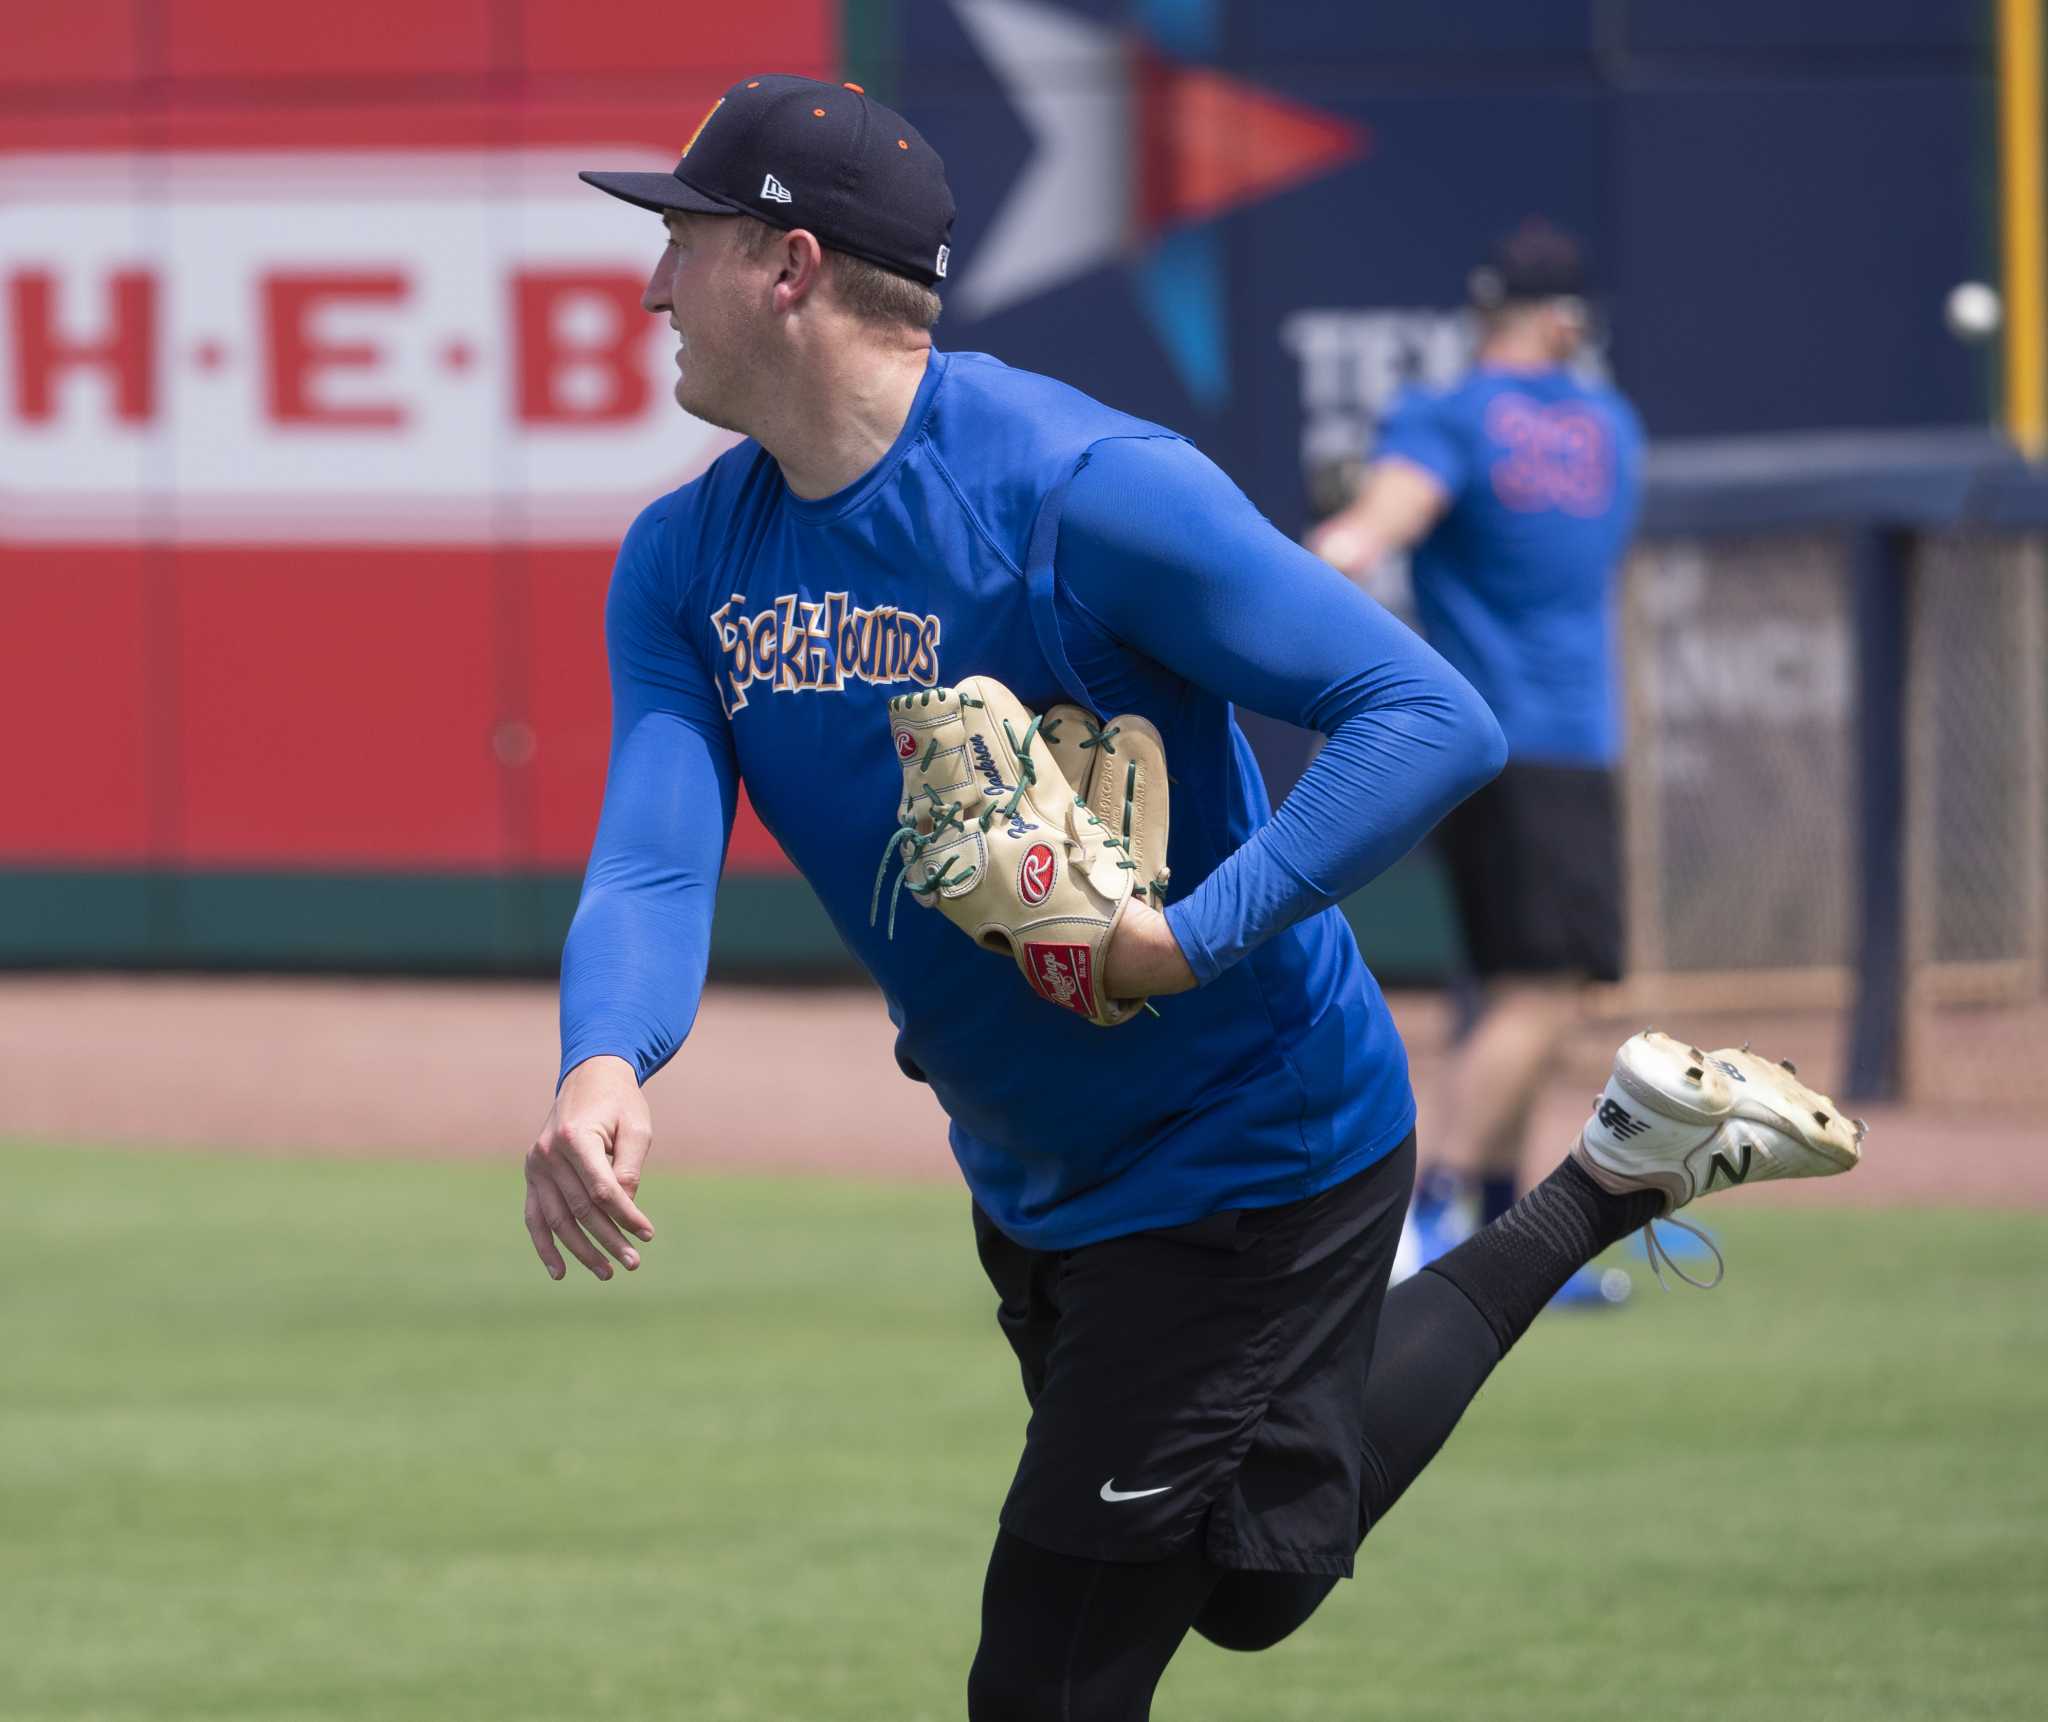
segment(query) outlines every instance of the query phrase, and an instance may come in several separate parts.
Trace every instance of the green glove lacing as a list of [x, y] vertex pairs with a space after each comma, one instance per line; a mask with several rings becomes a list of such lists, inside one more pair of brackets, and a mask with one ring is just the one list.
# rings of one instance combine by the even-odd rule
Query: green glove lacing
[[[928, 833], [905, 821], [888, 838], [871, 897], [870, 926], [878, 919], [882, 890], [892, 854], [899, 854], [899, 845], [910, 845], [895, 889], [891, 890], [887, 935], [892, 941], [898, 904], [897, 891], [907, 886], [914, 893], [928, 898], [949, 883], [965, 886], [973, 882], [974, 868], [954, 879], [952, 870], [961, 858], [951, 855], [923, 884], [907, 881], [908, 868], [937, 838], [949, 830], [964, 831], [963, 802], [945, 802], [928, 783], [918, 792], [932, 803], [932, 827]], [[903, 698], [906, 704], [914, 697], [919, 707], [928, 707], [932, 698], [956, 697], [959, 707], [985, 709], [986, 702], [940, 687]], [[1013, 810], [1026, 787], [1036, 779], [1027, 753], [1032, 730], [1027, 728], [1020, 754], [1023, 779], [1008, 805]], [[939, 749], [939, 737], [933, 734], [918, 764], [921, 771], [928, 770]], [[980, 816], [980, 829], [986, 833], [998, 811], [991, 807]]]
[[[1132, 806], [1135, 790], [1136, 762], [1128, 762], [1121, 837], [1105, 836], [1103, 841], [1109, 848], [1123, 851], [1117, 863], [1122, 870], [1137, 871], [1137, 864], [1131, 857]], [[1081, 720], [1090, 733], [1079, 745], [1082, 751], [1100, 748], [1106, 758], [1117, 754], [1112, 740], [1121, 730], [1115, 725], [1105, 727], [1083, 712]], [[1141, 884], [1136, 888], [1162, 904], [1169, 876], [1163, 871], [1148, 884]], [[1085, 809], [1087, 804], [1084, 798], [1076, 797], [1076, 805]], [[1056, 739], [1049, 728], [1044, 732], [1048, 741]], [[1091, 821], [1099, 826], [1101, 822], [1091, 813]]]
[[[870, 925], [878, 918], [882, 891], [892, 853], [899, 853], [899, 845], [908, 844], [911, 852], [904, 858], [897, 886], [927, 900], [948, 884], [970, 887], [976, 874], [972, 866], [956, 878], [951, 871], [961, 858], [952, 855], [922, 882], [908, 880], [908, 869], [940, 835], [950, 830], [965, 832], [962, 801], [945, 802], [929, 783], [917, 793], [932, 803], [932, 829], [927, 833], [910, 824], [900, 824], [887, 841], [871, 898]], [[1041, 719], [1035, 716], [1020, 738], [1004, 720], [1004, 733], [1018, 761], [1019, 781], [1005, 801], [988, 805], [977, 818], [978, 829], [986, 833], [998, 819], [1010, 819], [1021, 805], [1024, 796], [1038, 781], [1030, 750], [1031, 741], [1040, 731]], [[939, 746], [934, 735], [920, 761], [919, 770], [927, 769]], [[892, 939], [897, 907], [896, 890], [891, 891], [887, 936]], [[961, 704], [979, 707], [985, 704], [962, 695]]]
[[[917, 793], [930, 800], [932, 827], [928, 833], [909, 823], [901, 823], [887, 840], [871, 896], [870, 926], [878, 919], [883, 888], [892, 856], [908, 845], [895, 887], [890, 890], [890, 912], [885, 936], [893, 940], [899, 891], [906, 889], [922, 899], [931, 899], [948, 884], [970, 887], [976, 875], [972, 864], [956, 878], [952, 870], [961, 858], [951, 855], [922, 882], [908, 880], [908, 869], [947, 830], [965, 831], [964, 802], [945, 802], [928, 783]], [[996, 820], [1015, 815], [1027, 791], [1038, 783], [1029, 747], [1035, 735], [1054, 742], [1059, 720], [1046, 723], [1042, 716], [1034, 716], [1020, 739], [1003, 719], [1004, 734], [1018, 762], [1019, 780], [1006, 801], [989, 804], [977, 818], [978, 829], [985, 834]], [[1132, 806], [1137, 766], [1133, 761], [1127, 767], [1122, 835], [1109, 834], [1081, 796], [1073, 804], [1087, 814], [1090, 823], [1106, 832], [1100, 841], [1118, 854], [1117, 863], [1122, 870], [1138, 871], [1130, 849]], [[1079, 744], [1083, 751], [1100, 747], [1106, 756], [1113, 756], [1117, 726], [1104, 727], [1083, 714], [1090, 735]], [[1164, 872], [1135, 888], [1163, 904], [1168, 877]], [[939, 738], [934, 734], [918, 764], [927, 771], [938, 750]], [[920, 706], [928, 705], [934, 693], [943, 699], [950, 691], [942, 688], [915, 695]], [[958, 696], [960, 706], [983, 709], [987, 703], [962, 694]]]

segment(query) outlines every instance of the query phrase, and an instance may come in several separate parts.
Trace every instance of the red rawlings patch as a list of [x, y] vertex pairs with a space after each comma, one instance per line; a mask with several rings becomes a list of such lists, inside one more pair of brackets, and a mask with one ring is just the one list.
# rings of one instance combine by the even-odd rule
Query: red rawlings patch
[[907, 760], [913, 757], [917, 751], [917, 744], [913, 734], [906, 729], [897, 731], [895, 735], [895, 746], [900, 760]]
[[1019, 895], [1027, 906], [1037, 906], [1045, 901], [1055, 883], [1057, 866], [1054, 854], [1048, 844], [1036, 843], [1027, 850], [1019, 868]]
[[1027, 941], [1024, 946], [1026, 973], [1034, 990], [1050, 1002], [1091, 1018], [1097, 1013], [1092, 974], [1092, 954], [1089, 946], [1069, 943], [1044, 943]]

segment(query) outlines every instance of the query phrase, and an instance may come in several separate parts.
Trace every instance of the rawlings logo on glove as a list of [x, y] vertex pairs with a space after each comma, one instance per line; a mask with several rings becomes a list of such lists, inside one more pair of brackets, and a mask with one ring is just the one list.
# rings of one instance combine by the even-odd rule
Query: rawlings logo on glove
[[[1101, 725], [1075, 705], [1058, 705], [1035, 717], [998, 681], [978, 676], [955, 688], [924, 690], [889, 701], [892, 741], [904, 775], [903, 792], [870, 907], [875, 920], [892, 858], [903, 863], [897, 884], [989, 949], [1008, 953], [1038, 995], [1101, 1026], [1118, 1026], [1146, 1007], [1143, 1000], [1109, 998], [1100, 985], [1110, 941], [1133, 896], [1164, 902], [1169, 795], [1162, 743], [1152, 724], [1131, 715]], [[893, 936], [897, 903], [892, 890], [888, 931]]]
[[1019, 895], [1025, 905], [1035, 907], [1043, 903], [1050, 892], [1056, 876], [1057, 863], [1050, 848], [1041, 842], [1028, 850], [1019, 869]]

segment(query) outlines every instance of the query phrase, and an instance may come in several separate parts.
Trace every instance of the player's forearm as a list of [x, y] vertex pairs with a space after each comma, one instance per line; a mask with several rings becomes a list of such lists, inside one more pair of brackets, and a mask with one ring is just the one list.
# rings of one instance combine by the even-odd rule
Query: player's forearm
[[564, 947], [560, 995], [561, 1059], [557, 1080], [590, 1058], [608, 1054], [626, 1060], [643, 1083], [676, 1052], [694, 1022], [708, 961], [713, 894], [710, 884], [685, 882], [660, 891], [624, 882], [587, 888]]
[[564, 948], [561, 989], [562, 1075], [587, 1058], [607, 1053], [629, 1060], [642, 1082], [674, 1054], [693, 1023], [708, 962], [714, 900], [737, 795], [736, 775], [727, 746], [670, 712], [635, 713], [622, 701], [624, 720], [608, 776], [605, 799], [579, 905]]
[[1408, 688], [1392, 700], [1362, 706], [1335, 724], [1323, 749], [1268, 824], [1230, 856], [1188, 898], [1167, 908], [1168, 921], [1198, 979], [1206, 982], [1277, 933], [1348, 896], [1406, 855], [1442, 816], [1498, 772], [1505, 759], [1505, 742], [1493, 715], [1464, 682], [1445, 668], [1441, 679]]
[[1273, 934], [1340, 899], [1403, 856], [1444, 812], [1497, 772], [1505, 754], [1498, 724], [1472, 688], [1417, 636], [1273, 528], [1217, 469], [1187, 446], [1154, 439], [1105, 442], [1074, 481], [1060, 538], [1058, 570], [1069, 600], [1098, 626], [1214, 694], [1329, 737], [1323, 751], [1274, 819], [1166, 916], [1196, 975], [1206, 981]]

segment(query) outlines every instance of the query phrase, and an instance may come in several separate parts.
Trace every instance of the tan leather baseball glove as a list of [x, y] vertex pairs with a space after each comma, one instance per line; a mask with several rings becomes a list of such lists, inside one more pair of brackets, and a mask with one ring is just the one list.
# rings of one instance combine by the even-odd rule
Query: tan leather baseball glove
[[[1100, 724], [1075, 705], [1057, 705], [1036, 716], [992, 677], [971, 677], [956, 688], [935, 688], [893, 698], [887, 703], [892, 742], [904, 775], [897, 824], [878, 873], [870, 920], [875, 920], [892, 857], [903, 862], [898, 884], [987, 948], [1011, 955], [1034, 992], [1100, 1026], [1118, 1026], [1144, 1008], [1144, 1000], [1111, 998], [1102, 983], [1109, 943], [1130, 901], [1140, 895], [1161, 906], [1167, 884], [1168, 782], [1161, 739], [1153, 725], [1131, 714]], [[889, 927], [892, 937], [897, 904], [892, 890]]]

